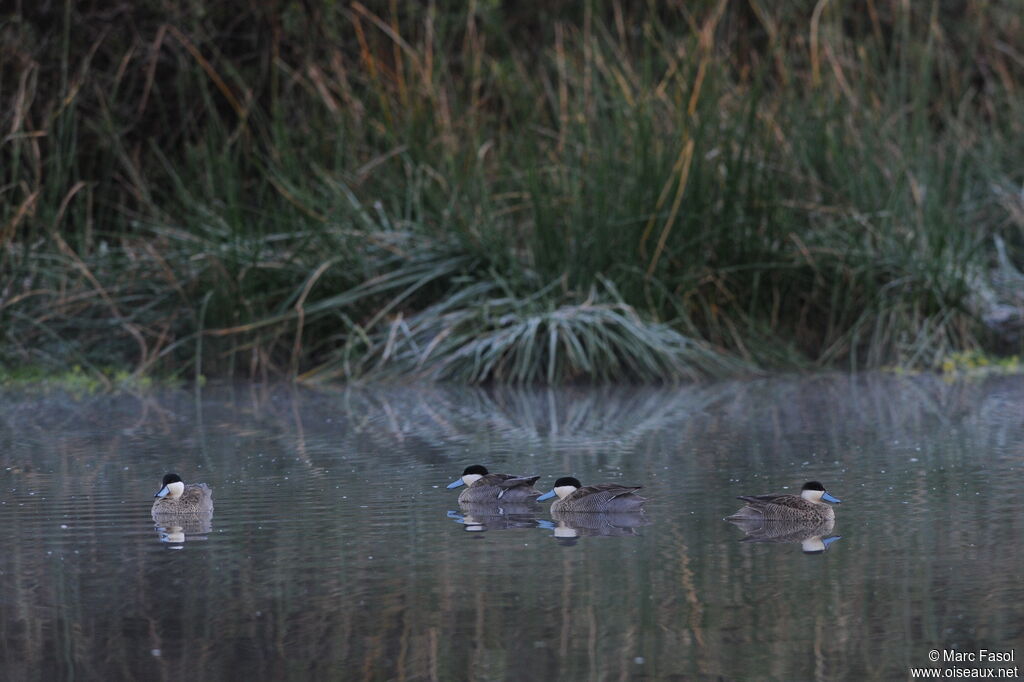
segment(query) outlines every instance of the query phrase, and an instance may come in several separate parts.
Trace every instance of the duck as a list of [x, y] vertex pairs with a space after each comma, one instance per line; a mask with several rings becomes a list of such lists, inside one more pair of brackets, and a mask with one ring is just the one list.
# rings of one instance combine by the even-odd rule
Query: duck
[[551, 491], [538, 498], [538, 502], [547, 500], [557, 495], [559, 499], [552, 503], [550, 512], [621, 512], [640, 511], [646, 499], [636, 494], [643, 486], [627, 486], [611, 483], [605, 483], [583, 486], [579, 480], [570, 476], [557, 479]]
[[540, 476], [518, 476], [507, 474], [489, 473], [486, 467], [477, 464], [466, 467], [461, 476], [446, 486], [449, 490], [465, 485], [467, 490], [462, 491], [458, 499], [460, 504], [504, 502], [526, 502], [533, 501], [541, 494], [533, 486]]
[[803, 484], [800, 495], [788, 494], [776, 494], [753, 496], [738, 496], [747, 504], [725, 520], [732, 521], [747, 519], [757, 519], [789, 521], [802, 521], [812, 523], [818, 523], [835, 520], [833, 508], [825, 503], [840, 504], [840, 500], [829, 494], [819, 481], [811, 481]]
[[213, 512], [212, 489], [204, 483], [185, 484], [179, 475], [175, 473], [168, 473], [163, 477], [161, 489], [154, 495], [156, 499], [152, 507], [152, 513], [153, 517], [173, 515], [196, 515], [209, 514]]

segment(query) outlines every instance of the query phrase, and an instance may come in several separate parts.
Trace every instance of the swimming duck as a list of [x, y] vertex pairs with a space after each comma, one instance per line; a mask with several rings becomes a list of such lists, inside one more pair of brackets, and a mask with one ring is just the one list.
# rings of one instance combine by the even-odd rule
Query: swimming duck
[[208, 514], [213, 512], [212, 489], [204, 483], [186, 485], [176, 473], [168, 473], [163, 477], [162, 488], [153, 496], [157, 498], [152, 507], [152, 517], [174, 515], [189, 515]]
[[634, 493], [642, 486], [626, 486], [610, 483], [596, 484], [583, 487], [579, 480], [573, 477], [563, 477], [556, 480], [552, 490], [538, 498], [538, 501], [544, 501], [556, 495], [560, 498], [551, 504], [551, 512], [618, 512], [639, 511], [646, 499]]
[[758, 518], [789, 521], [821, 522], [834, 519], [834, 511], [825, 501], [838, 505], [841, 501], [827, 493], [823, 485], [816, 481], [806, 482], [802, 487], [800, 495], [784, 494], [753, 496], [738, 496], [747, 504], [725, 520], [734, 521], [747, 518]]
[[506, 474], [490, 473], [482, 465], [471, 465], [465, 469], [461, 477], [447, 485], [448, 490], [466, 485], [467, 489], [462, 492], [458, 498], [459, 504], [470, 503], [494, 502], [500, 499], [503, 503], [533, 501], [541, 494], [532, 487], [540, 476], [525, 477]]

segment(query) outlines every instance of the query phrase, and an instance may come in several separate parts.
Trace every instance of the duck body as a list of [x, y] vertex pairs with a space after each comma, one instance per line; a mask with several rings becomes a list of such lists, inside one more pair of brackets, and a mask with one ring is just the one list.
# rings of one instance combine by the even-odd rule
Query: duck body
[[185, 484], [178, 475], [172, 473], [165, 476], [163, 480], [163, 487], [156, 493], [151, 512], [154, 518], [172, 516], [194, 516], [212, 514], [213, 510], [212, 495], [212, 489], [204, 483]]
[[450, 489], [465, 485], [466, 489], [462, 491], [458, 499], [460, 504], [500, 504], [532, 502], [541, 495], [533, 486], [540, 476], [520, 476], [496, 473], [489, 473], [482, 465], [474, 465], [466, 468], [462, 476], [446, 486]]
[[726, 520], [732, 521], [751, 519], [814, 523], [834, 522], [834, 510], [827, 502], [837, 504], [841, 501], [828, 494], [819, 482], [809, 482], [804, 485], [800, 495], [788, 494], [780, 494], [753, 496], [738, 496], [747, 504]]
[[557, 495], [559, 499], [552, 503], [551, 512], [601, 513], [614, 512], [640, 512], [646, 499], [636, 494], [643, 486], [627, 486], [611, 483], [606, 483], [584, 486], [574, 477], [562, 477], [556, 481], [553, 490], [537, 499], [543, 501]]

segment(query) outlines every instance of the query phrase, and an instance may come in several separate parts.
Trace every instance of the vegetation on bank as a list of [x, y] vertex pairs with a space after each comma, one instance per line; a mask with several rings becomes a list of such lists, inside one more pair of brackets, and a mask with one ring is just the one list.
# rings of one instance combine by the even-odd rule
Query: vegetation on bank
[[579, 2], [528, 5], [490, 0], [463, 3], [317, 3], [185, 4], [150, 0], [113, 6], [68, 1], [23, 7], [0, 22], [0, 366], [78, 367], [100, 377], [116, 366], [136, 375], [341, 378], [412, 374], [465, 381], [671, 380], [816, 366], [941, 368], [956, 353], [1019, 354], [1024, 317], [1024, 19], [1015, 0], [951, 3]]

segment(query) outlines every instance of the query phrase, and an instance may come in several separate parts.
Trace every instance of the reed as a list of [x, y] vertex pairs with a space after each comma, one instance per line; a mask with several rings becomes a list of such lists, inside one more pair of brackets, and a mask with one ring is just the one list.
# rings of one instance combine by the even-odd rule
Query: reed
[[413, 372], [466, 381], [655, 380], [817, 366], [937, 368], [954, 352], [1019, 353], [1024, 316], [1022, 170], [1024, 123], [1022, 21], [1012, 0], [966, 4], [870, 2], [865, 6], [703, 2], [665, 6], [591, 2], [527, 10], [508, 3], [480, 2], [457, 8], [358, 2], [315, 7], [255, 5], [241, 12], [149, 0], [106, 12], [71, 2], [13, 12], [0, 29], [0, 99], [0, 365], [82, 366], [97, 377], [128, 368], [134, 375], [350, 377]]

